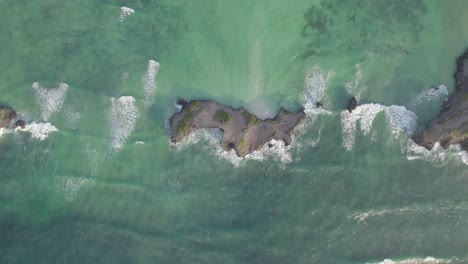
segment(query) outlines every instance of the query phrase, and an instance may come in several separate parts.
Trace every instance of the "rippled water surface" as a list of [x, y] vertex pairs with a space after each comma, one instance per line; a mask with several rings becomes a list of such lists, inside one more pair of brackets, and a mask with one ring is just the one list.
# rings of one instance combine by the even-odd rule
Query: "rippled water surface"
[[[434, 1], [412, 0], [375, 1], [261, 0], [134, 0], [73, 1], [57, 0], [0, 0], [0, 103], [14, 108], [29, 124], [24, 131], [3, 131], [0, 140], [0, 263], [468, 263], [468, 154], [455, 146], [446, 151], [437, 146], [431, 152], [417, 146], [410, 140], [411, 134], [428, 123], [437, 113], [441, 104], [453, 90], [454, 59], [468, 47], [468, 2], [460, 0]], [[290, 147], [273, 140], [271, 148], [265, 147], [241, 159], [219, 147], [220, 131], [199, 130], [177, 146], [169, 143], [168, 120], [176, 110], [176, 98], [193, 99], [211, 99], [233, 107], [244, 107], [261, 118], [272, 117], [282, 107], [292, 111], [304, 108], [307, 116]], [[358, 97], [360, 106], [351, 114], [344, 110], [351, 95]], [[324, 104], [322, 109], [314, 108], [317, 102]]]

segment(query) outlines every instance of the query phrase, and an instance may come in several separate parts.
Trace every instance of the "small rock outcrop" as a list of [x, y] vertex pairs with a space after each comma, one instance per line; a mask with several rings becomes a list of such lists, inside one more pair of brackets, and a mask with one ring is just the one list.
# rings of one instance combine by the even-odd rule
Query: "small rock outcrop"
[[1, 107], [0, 105], [0, 128], [5, 128], [10, 126], [12, 121], [17, 117], [17, 116], [16, 112], [12, 109], [7, 107]]
[[445, 148], [453, 144], [460, 144], [461, 148], [468, 151], [468, 48], [464, 54], [457, 59], [456, 64], [456, 71], [454, 75], [455, 81], [455, 91], [443, 105], [440, 114], [431, 122], [427, 128], [417, 133], [413, 139], [417, 144], [425, 147], [431, 150], [436, 142], [440, 142], [441, 146]]
[[354, 110], [356, 109], [357, 105], [357, 99], [353, 96], [349, 101], [347, 108], [347, 109], [349, 112], [350, 113]]
[[306, 115], [302, 110], [296, 113], [281, 109], [275, 118], [262, 120], [242, 108], [235, 109], [221, 105], [213, 101], [200, 100], [196, 100], [188, 102], [179, 99], [178, 104], [182, 106], [181, 111], [173, 115], [170, 120], [171, 140], [174, 144], [180, 142], [192, 132], [197, 129], [210, 128], [217, 128], [223, 130], [223, 136], [220, 144], [223, 149], [227, 151], [234, 149], [239, 157], [243, 157], [255, 150], [259, 149], [266, 143], [273, 139], [278, 140], [282, 140], [286, 146], [290, 144], [292, 140], [291, 136], [294, 130]]
[[25, 129], [26, 125], [26, 122], [23, 120], [19, 119], [15, 122], [15, 126], [18, 127], [22, 128], [20, 129]]

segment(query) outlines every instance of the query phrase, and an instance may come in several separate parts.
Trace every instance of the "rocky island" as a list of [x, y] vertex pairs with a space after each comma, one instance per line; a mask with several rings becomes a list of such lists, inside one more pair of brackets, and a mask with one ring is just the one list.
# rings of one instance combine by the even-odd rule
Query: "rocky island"
[[454, 144], [459, 144], [463, 150], [468, 151], [468, 49], [456, 60], [456, 71], [454, 75], [455, 81], [455, 91], [443, 105], [440, 114], [430, 123], [428, 127], [415, 135], [414, 140], [417, 144], [425, 147], [431, 150], [436, 142], [440, 142], [440, 145], [444, 148]]
[[181, 111], [173, 115], [170, 120], [171, 140], [174, 144], [180, 142], [192, 132], [197, 129], [210, 128], [217, 128], [224, 132], [220, 144], [223, 149], [227, 151], [234, 149], [239, 157], [243, 157], [255, 150], [260, 148], [272, 139], [281, 140], [287, 145], [291, 144], [293, 131], [304, 118], [306, 114], [302, 110], [295, 113], [281, 109], [275, 118], [262, 120], [242, 108], [235, 109], [221, 105], [213, 101], [201, 100], [195, 100], [188, 102], [182, 100], [178, 100], [178, 105], [182, 106]]

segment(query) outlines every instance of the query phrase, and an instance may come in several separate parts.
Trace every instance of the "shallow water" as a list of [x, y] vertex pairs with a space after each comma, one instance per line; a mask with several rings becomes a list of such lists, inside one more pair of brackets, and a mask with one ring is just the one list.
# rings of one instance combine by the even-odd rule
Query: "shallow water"
[[[0, 139], [0, 263], [394, 263], [468, 263], [468, 154], [457, 149], [427, 151], [414, 145], [409, 138], [414, 130], [427, 124], [453, 89], [454, 59], [468, 46], [467, 15], [468, 3], [463, 1], [324, 1], [298, 0], [293, 3], [277, 0], [205, 1], [118, 1], [1, 0], [0, 34], [5, 37], [0, 43], [0, 103], [14, 107], [24, 119], [33, 124], [24, 131], [2, 131]], [[219, 131], [199, 131], [177, 146], [169, 143], [168, 118], [176, 111], [175, 100], [180, 97], [186, 99], [212, 99], [233, 107], [243, 107], [262, 117], [273, 116], [281, 106], [293, 111], [305, 107], [307, 117], [290, 146], [277, 142], [242, 159], [219, 149]], [[350, 95], [359, 97], [361, 105], [352, 115], [343, 111]], [[313, 107], [317, 100], [324, 104], [323, 110]]]

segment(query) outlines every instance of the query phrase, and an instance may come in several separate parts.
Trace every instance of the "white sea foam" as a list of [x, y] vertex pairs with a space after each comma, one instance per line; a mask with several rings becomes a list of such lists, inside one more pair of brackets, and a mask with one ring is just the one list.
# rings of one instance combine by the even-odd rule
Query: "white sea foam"
[[325, 100], [325, 92], [328, 87], [331, 80], [334, 75], [334, 72], [326, 72], [322, 70], [317, 66], [314, 66], [307, 74], [305, 80], [305, 91], [301, 99], [303, 106], [305, 110], [306, 114], [312, 114], [316, 113], [327, 112], [325, 110], [317, 111], [316, 103], [320, 102], [326, 106], [327, 102], [323, 100]]
[[399, 106], [394, 105], [384, 108], [389, 122], [390, 123], [392, 135], [395, 137], [399, 136], [402, 131], [407, 135], [413, 135], [416, 129], [417, 125], [417, 116], [411, 111], [407, 110], [404, 106]]
[[[180, 143], [174, 145], [177, 149], [182, 150], [193, 144], [199, 144], [205, 151], [210, 152], [217, 156], [217, 157], [228, 161], [235, 166], [243, 166], [247, 160], [255, 160], [260, 161], [268, 159], [277, 161], [284, 165], [293, 161], [291, 150], [291, 145], [285, 146], [284, 142], [280, 140], [272, 140], [268, 142], [261, 148], [247, 155], [243, 158], [237, 156], [234, 150], [226, 151], [220, 147], [220, 143], [223, 133], [218, 129], [212, 128], [214, 129], [201, 129], [194, 131]], [[209, 144], [200, 144], [203, 142]]]
[[122, 7], [121, 6], [120, 11], [119, 21], [122, 22], [124, 21], [126, 17], [135, 13], [134, 9], [127, 7]]
[[443, 98], [447, 98], [448, 96], [448, 90], [446, 86], [442, 84], [434, 87], [428, 88], [427, 88], [422, 91], [407, 104], [409, 108], [413, 108], [422, 103], [423, 103]]
[[396, 261], [394, 261], [391, 259], [385, 259], [384, 261], [377, 263], [380, 264], [437, 264], [452, 263], [452, 261], [456, 261], [456, 259], [438, 259], [429, 256], [425, 258], [414, 258]]
[[467, 165], [468, 165], [468, 154], [465, 150], [464, 152], [459, 145], [452, 145], [445, 150], [437, 141], [431, 150], [427, 150], [427, 149], [423, 147], [418, 145], [409, 139], [406, 145], [402, 147], [402, 152], [406, 154], [408, 160], [413, 160], [422, 159], [430, 162], [437, 165], [442, 166], [451, 161], [452, 160], [458, 160]]
[[58, 180], [57, 181], [56, 185], [56, 189], [58, 192], [63, 194], [66, 201], [71, 202], [75, 200], [78, 193], [83, 187], [91, 182], [91, 180], [89, 179], [84, 178], [80, 177], [63, 177]]
[[138, 145], [138, 144], [142, 144], [140, 145], [146, 144], [142, 141], [137, 141], [134, 143]]
[[371, 131], [373, 121], [378, 113], [385, 109], [385, 106], [379, 104], [375, 104], [371, 103], [358, 106], [351, 114], [346, 110], [341, 112], [341, 118], [343, 141], [343, 146], [346, 150], [350, 150], [354, 147], [355, 141], [355, 135], [357, 127], [357, 123], [359, 122], [361, 130], [364, 135], [366, 135]]
[[111, 97], [111, 106], [108, 118], [109, 118], [110, 141], [110, 145], [111, 151], [117, 151], [121, 149], [126, 140], [133, 130], [137, 119], [139, 115], [139, 112], [136, 106], [135, 99], [131, 96], [123, 96], [117, 99]]
[[4, 134], [13, 133], [18, 130], [19, 131], [29, 132], [30, 133], [32, 138], [37, 139], [41, 141], [46, 139], [51, 132], [57, 132], [58, 130], [55, 126], [48, 122], [46, 123], [39, 123], [34, 122], [30, 123], [27, 123], [24, 129], [23, 129], [19, 127], [12, 129], [14, 128], [0, 128], [0, 137]]
[[23, 129], [18, 128], [18, 130], [25, 131], [29, 131], [27, 132], [31, 133], [31, 137], [34, 138], [38, 139], [42, 141], [48, 137], [49, 133], [58, 131], [58, 130], [55, 126], [48, 122], [46, 123], [37, 123], [33, 122], [33, 123], [26, 124], [25, 128]]
[[354, 96], [355, 96], [359, 102], [362, 92], [366, 90], [367, 88], [366, 86], [362, 86], [361, 84], [363, 77], [363, 73], [360, 64], [356, 64], [355, 67], [355, 73], [353, 79], [345, 84], [345, 88], [349, 95]]
[[68, 90], [68, 85], [64, 83], [60, 83], [57, 88], [53, 89], [49, 89], [44, 87], [39, 83], [35, 82], [32, 87], [36, 94], [36, 99], [41, 109], [41, 116], [46, 122], [52, 114], [61, 110]]
[[154, 101], [154, 97], [157, 87], [156, 77], [157, 77], [159, 71], [160, 65], [159, 63], [154, 60], [149, 60], [146, 73], [145, 74], [142, 79], [142, 85], [144, 89], [144, 93], [145, 103], [147, 105], [151, 105]]
[[371, 131], [373, 122], [379, 112], [384, 111], [391, 129], [391, 133], [396, 139], [403, 133], [409, 136], [414, 133], [417, 125], [417, 116], [412, 112], [401, 106], [386, 106], [379, 104], [370, 103], [368, 104], [360, 105], [350, 113], [346, 110], [341, 112], [341, 120], [343, 140], [343, 147], [347, 150], [351, 150], [354, 146], [357, 123], [359, 122], [361, 131], [365, 136]]

